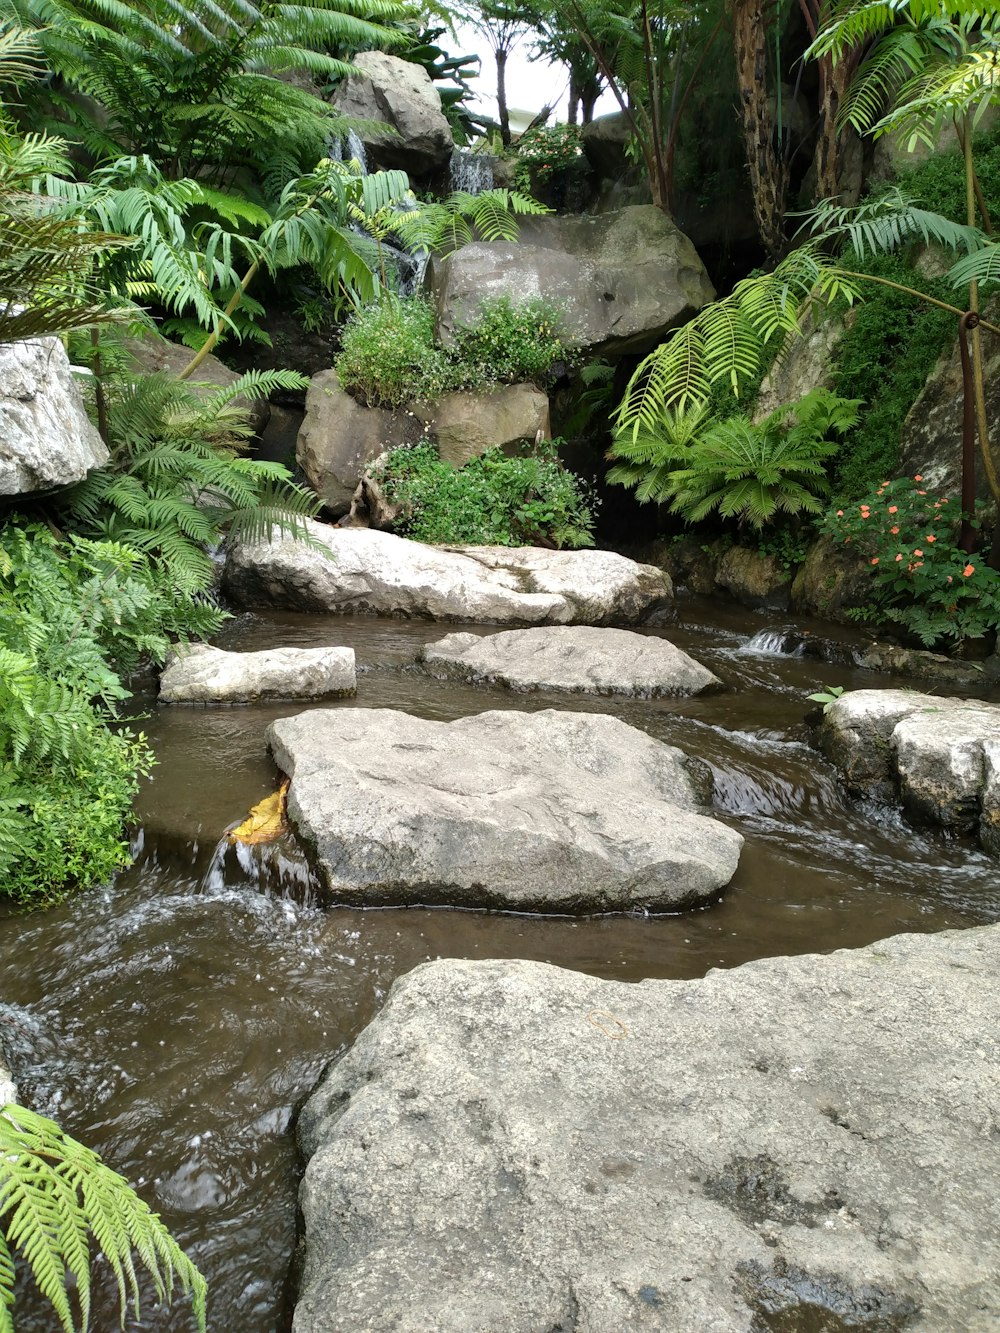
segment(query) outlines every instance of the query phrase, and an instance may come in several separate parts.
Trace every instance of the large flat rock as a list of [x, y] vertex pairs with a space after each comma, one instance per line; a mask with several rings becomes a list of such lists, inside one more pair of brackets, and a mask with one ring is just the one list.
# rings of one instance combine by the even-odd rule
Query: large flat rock
[[419, 659], [431, 675], [525, 691], [540, 689], [647, 697], [695, 694], [722, 684], [714, 674], [667, 640], [627, 630], [586, 626], [547, 626], [480, 636], [469, 633], [456, 633], [424, 646]]
[[162, 672], [159, 696], [161, 702], [218, 703], [243, 703], [271, 699], [353, 695], [356, 690], [355, 650], [345, 647], [325, 647], [310, 649], [284, 647], [249, 653], [228, 652], [205, 644], [193, 644], [176, 653]]
[[1000, 705], [978, 700], [960, 700], [902, 690], [858, 690], [843, 695], [826, 709], [820, 737], [825, 754], [838, 766], [852, 791], [882, 799], [894, 799], [897, 791], [904, 808], [918, 819], [962, 832], [975, 832], [986, 850], [1000, 857]]
[[668, 911], [713, 899], [733, 878], [743, 840], [734, 830], [699, 812], [695, 781], [683, 753], [609, 716], [558, 711], [486, 713], [448, 723], [428, 721], [391, 709], [318, 710], [273, 722], [267, 734], [277, 765], [293, 778], [287, 807], [292, 821], [315, 855], [333, 901], [365, 905], [429, 903], [526, 911], [586, 913], [640, 910]]
[[858, 951], [762, 961], [688, 982], [610, 983], [538, 963], [443, 960], [423, 965], [395, 984], [385, 1008], [330, 1071], [302, 1112], [298, 1133], [308, 1164], [300, 1195], [305, 1224], [305, 1260], [294, 1333], [621, 1333], [633, 1329], [673, 1333], [993, 1333], [1000, 1326], [998, 1025], [1000, 1017], [1000, 926], [933, 936], [901, 936]]
[[229, 552], [225, 572], [226, 590], [241, 606], [395, 616], [505, 624], [636, 623], [666, 611], [673, 597], [669, 575], [605, 550], [553, 551], [530, 547], [433, 547], [374, 530], [333, 528], [311, 521], [307, 526], [319, 549], [278, 534], [269, 542], [236, 544]]

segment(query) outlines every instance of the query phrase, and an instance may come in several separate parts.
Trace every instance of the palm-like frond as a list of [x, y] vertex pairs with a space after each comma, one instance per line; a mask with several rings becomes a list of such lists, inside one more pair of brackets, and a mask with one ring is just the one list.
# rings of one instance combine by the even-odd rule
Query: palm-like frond
[[950, 250], [963, 250], [970, 254], [988, 244], [988, 239], [978, 228], [956, 223], [940, 214], [924, 209], [900, 189], [891, 189], [876, 199], [853, 207], [842, 207], [830, 201], [822, 201], [809, 217], [812, 234], [828, 240], [841, 239], [857, 252], [858, 257], [895, 250], [913, 241], [928, 245], [933, 243]]

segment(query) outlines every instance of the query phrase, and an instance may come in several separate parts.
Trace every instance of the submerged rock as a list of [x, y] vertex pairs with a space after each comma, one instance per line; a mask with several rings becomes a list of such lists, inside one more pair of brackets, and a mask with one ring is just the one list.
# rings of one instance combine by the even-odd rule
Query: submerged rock
[[722, 684], [713, 673], [665, 639], [612, 628], [554, 626], [508, 631], [484, 637], [468, 633], [452, 634], [423, 648], [420, 659], [430, 674], [490, 685], [499, 684], [515, 690], [547, 689], [647, 697], [667, 695], [696, 694]]
[[160, 702], [223, 703], [251, 702], [263, 699], [306, 698], [354, 694], [356, 690], [355, 655], [353, 649], [344, 647], [327, 647], [308, 649], [285, 647], [249, 653], [228, 652], [203, 644], [194, 644], [176, 653], [160, 676]]
[[1000, 1278], [994, 1241], [1000, 1224], [1000, 1137], [990, 1129], [996, 1094], [1000, 926], [929, 936], [901, 936], [857, 951], [760, 961], [692, 981], [611, 982], [533, 962], [438, 960], [397, 981], [383, 1010], [328, 1073], [301, 1113], [298, 1136], [308, 1164], [299, 1197], [305, 1224], [305, 1260], [294, 1333], [396, 1329], [403, 1333], [540, 1333], [545, 1330], [759, 1333], [766, 1329], [862, 1330], [866, 1333], [988, 1333], [1000, 1326]]
[[292, 778], [288, 807], [291, 822], [315, 850], [320, 872], [334, 901], [362, 905], [429, 904], [577, 914], [635, 910], [669, 911], [711, 899], [733, 879], [743, 840], [739, 834], [698, 811], [695, 783], [682, 753], [609, 716], [556, 711], [487, 713], [447, 723], [427, 721], [390, 708], [312, 711], [272, 723], [267, 735], [278, 766]]
[[1000, 706], [976, 700], [957, 700], [899, 690], [859, 690], [843, 695], [827, 707], [820, 735], [823, 750], [842, 772], [851, 791], [890, 800], [897, 789], [904, 808], [920, 819], [962, 832], [977, 832], [984, 849], [1000, 857]]
[[108, 462], [109, 452], [95, 427], [90, 422], [65, 349], [57, 337], [44, 337], [0, 345], [0, 496], [8, 497], [39, 492], [78, 483], [92, 470]]
[[279, 606], [284, 609], [369, 614], [494, 623], [637, 623], [664, 613], [670, 606], [673, 590], [666, 573], [603, 550], [553, 551], [530, 547], [433, 547], [374, 530], [331, 528], [312, 521], [307, 525], [316, 547], [276, 533], [271, 542], [237, 543], [228, 552], [224, 580], [232, 600], [245, 607]]

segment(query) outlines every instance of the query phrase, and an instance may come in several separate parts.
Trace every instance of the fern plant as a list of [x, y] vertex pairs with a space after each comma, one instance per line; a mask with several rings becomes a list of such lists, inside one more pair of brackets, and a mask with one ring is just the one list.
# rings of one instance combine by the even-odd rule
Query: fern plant
[[610, 454], [625, 461], [609, 473], [609, 480], [635, 486], [638, 499], [667, 503], [688, 522], [699, 522], [713, 513], [759, 529], [780, 514], [819, 513], [829, 488], [825, 464], [839, 446], [832, 437], [842, 435], [857, 422], [859, 403], [819, 389], [803, 397], [797, 405], [780, 407], [757, 424], [743, 414], [720, 421], [707, 420], [704, 408], [694, 408], [665, 420], [659, 432], [634, 439], [626, 432], [620, 435]]
[[136, 1259], [152, 1278], [159, 1302], [171, 1303], [176, 1282], [191, 1300], [198, 1329], [206, 1331], [206, 1282], [159, 1219], [135, 1193], [126, 1180], [102, 1162], [99, 1156], [64, 1132], [56, 1123], [18, 1105], [8, 1104], [0, 1112], [0, 1333], [15, 1333], [15, 1255], [22, 1257], [65, 1333], [86, 1333], [91, 1316], [91, 1234], [111, 1269], [118, 1288], [122, 1329], [130, 1307], [137, 1321], [141, 1315]]
[[61, 132], [74, 136], [98, 160], [147, 154], [169, 178], [197, 177], [219, 186], [249, 168], [258, 179], [277, 176], [279, 187], [319, 158], [337, 119], [328, 102], [283, 75], [299, 71], [327, 83], [351, 70], [338, 51], [398, 47], [405, 36], [391, 25], [407, 14], [400, 0], [184, 0], [139, 0], [125, 5], [108, 0], [4, 0], [24, 27], [39, 26], [45, 55], [58, 80], [47, 94]]
[[235, 399], [264, 396], [278, 388], [303, 388], [305, 379], [291, 371], [248, 372], [226, 389], [203, 396], [165, 374], [109, 382], [107, 389], [111, 462], [68, 492], [62, 504], [68, 520], [85, 535], [122, 544], [142, 553], [150, 563], [165, 632], [204, 635], [218, 627], [223, 614], [203, 598], [214, 577], [211, 551], [228, 532], [233, 538], [269, 538], [276, 527], [308, 540], [307, 520], [318, 511], [317, 497], [292, 483], [288, 471], [280, 464], [242, 458], [239, 452], [253, 432], [246, 412]]

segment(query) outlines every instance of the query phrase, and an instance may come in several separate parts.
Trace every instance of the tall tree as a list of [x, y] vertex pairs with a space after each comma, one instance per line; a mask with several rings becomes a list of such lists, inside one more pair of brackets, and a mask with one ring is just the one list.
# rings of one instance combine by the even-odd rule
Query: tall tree
[[473, 28], [484, 37], [494, 55], [496, 68], [496, 92], [499, 124], [502, 141], [505, 147], [510, 147], [511, 135], [506, 80], [508, 58], [528, 32], [529, 16], [523, 6], [504, 3], [500, 0], [476, 0], [473, 4], [458, 6], [455, 11], [456, 17]]

